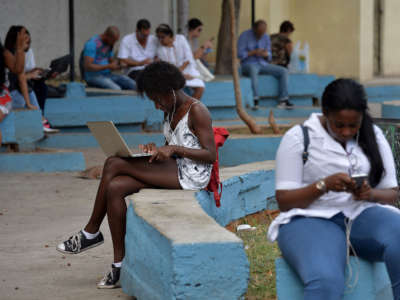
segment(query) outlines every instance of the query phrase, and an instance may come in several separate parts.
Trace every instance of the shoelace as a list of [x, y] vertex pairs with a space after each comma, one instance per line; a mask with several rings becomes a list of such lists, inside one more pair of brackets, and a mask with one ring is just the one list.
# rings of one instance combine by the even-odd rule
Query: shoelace
[[106, 273], [101, 281], [102, 284], [111, 283], [115, 283], [113, 282], [114, 280], [114, 273], [112, 267], [111, 270]]
[[75, 252], [80, 251], [81, 247], [81, 233], [78, 233], [70, 237], [68, 241], [67, 240], [67, 245], [70, 247], [71, 251]]

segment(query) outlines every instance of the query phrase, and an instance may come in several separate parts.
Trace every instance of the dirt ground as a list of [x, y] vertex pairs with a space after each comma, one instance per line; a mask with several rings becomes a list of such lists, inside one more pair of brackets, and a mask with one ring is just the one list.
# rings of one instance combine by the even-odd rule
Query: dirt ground
[[[105, 237], [105, 244], [78, 255], [64, 255], [55, 250], [56, 245], [83, 227], [86, 223], [91, 211], [99, 180], [79, 179], [75, 177], [77, 173], [70, 173], [32, 174], [24, 173], [22, 174], [0, 174], [0, 299], [14, 300], [31, 299], [45, 300], [56, 299], [126, 299], [134, 300], [124, 294], [121, 289], [107, 290], [100, 290], [96, 288], [96, 283], [110, 267], [112, 260], [112, 245], [107, 220], [102, 224], [102, 231]], [[102, 163], [105, 157], [99, 149], [92, 149], [84, 151], [88, 167]]]

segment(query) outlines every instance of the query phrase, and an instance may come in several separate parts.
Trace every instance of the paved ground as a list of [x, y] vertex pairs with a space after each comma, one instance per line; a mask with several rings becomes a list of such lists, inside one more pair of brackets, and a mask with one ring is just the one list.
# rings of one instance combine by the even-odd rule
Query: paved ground
[[[106, 239], [105, 244], [82, 254], [70, 256], [65, 256], [55, 250], [56, 244], [71, 233], [79, 230], [85, 224], [90, 213], [98, 184], [98, 180], [87, 180], [75, 178], [76, 173], [30, 174], [0, 174], [0, 299], [20, 300], [27, 299], [33, 300], [68, 299], [133, 299], [122, 293], [121, 289], [113, 290], [100, 290], [96, 289], [96, 283], [108, 269], [112, 261], [111, 243], [107, 220], [103, 223], [102, 230]], [[105, 158], [99, 150], [84, 151], [88, 160], [87, 166], [99, 164]]]

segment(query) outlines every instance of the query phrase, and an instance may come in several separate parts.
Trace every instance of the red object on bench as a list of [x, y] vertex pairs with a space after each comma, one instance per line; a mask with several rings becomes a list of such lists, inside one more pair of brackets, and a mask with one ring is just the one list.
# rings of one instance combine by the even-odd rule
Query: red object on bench
[[206, 189], [207, 191], [212, 192], [213, 192], [214, 196], [215, 203], [217, 207], [220, 207], [220, 201], [222, 193], [222, 183], [220, 182], [219, 173], [219, 161], [218, 148], [223, 146], [225, 142], [229, 135], [229, 133], [227, 129], [220, 127], [215, 127], [214, 129], [213, 127], [214, 136], [216, 147], [216, 161], [214, 162], [212, 171], [210, 181]]

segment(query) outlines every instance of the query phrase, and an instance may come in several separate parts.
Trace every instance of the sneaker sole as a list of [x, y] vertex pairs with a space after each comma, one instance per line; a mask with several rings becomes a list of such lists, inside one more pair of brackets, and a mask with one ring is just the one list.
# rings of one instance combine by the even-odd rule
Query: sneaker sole
[[121, 286], [119, 282], [115, 285], [110, 286], [102, 285], [97, 285], [97, 288], [100, 289], [111, 289], [120, 288]]
[[60, 249], [57, 247], [56, 246], [56, 250], [62, 253], [67, 254], [78, 254], [90, 249], [98, 246], [104, 243], [104, 239], [103, 241], [97, 243], [85, 248], [85, 249], [82, 250], [78, 252], [71, 252]]

